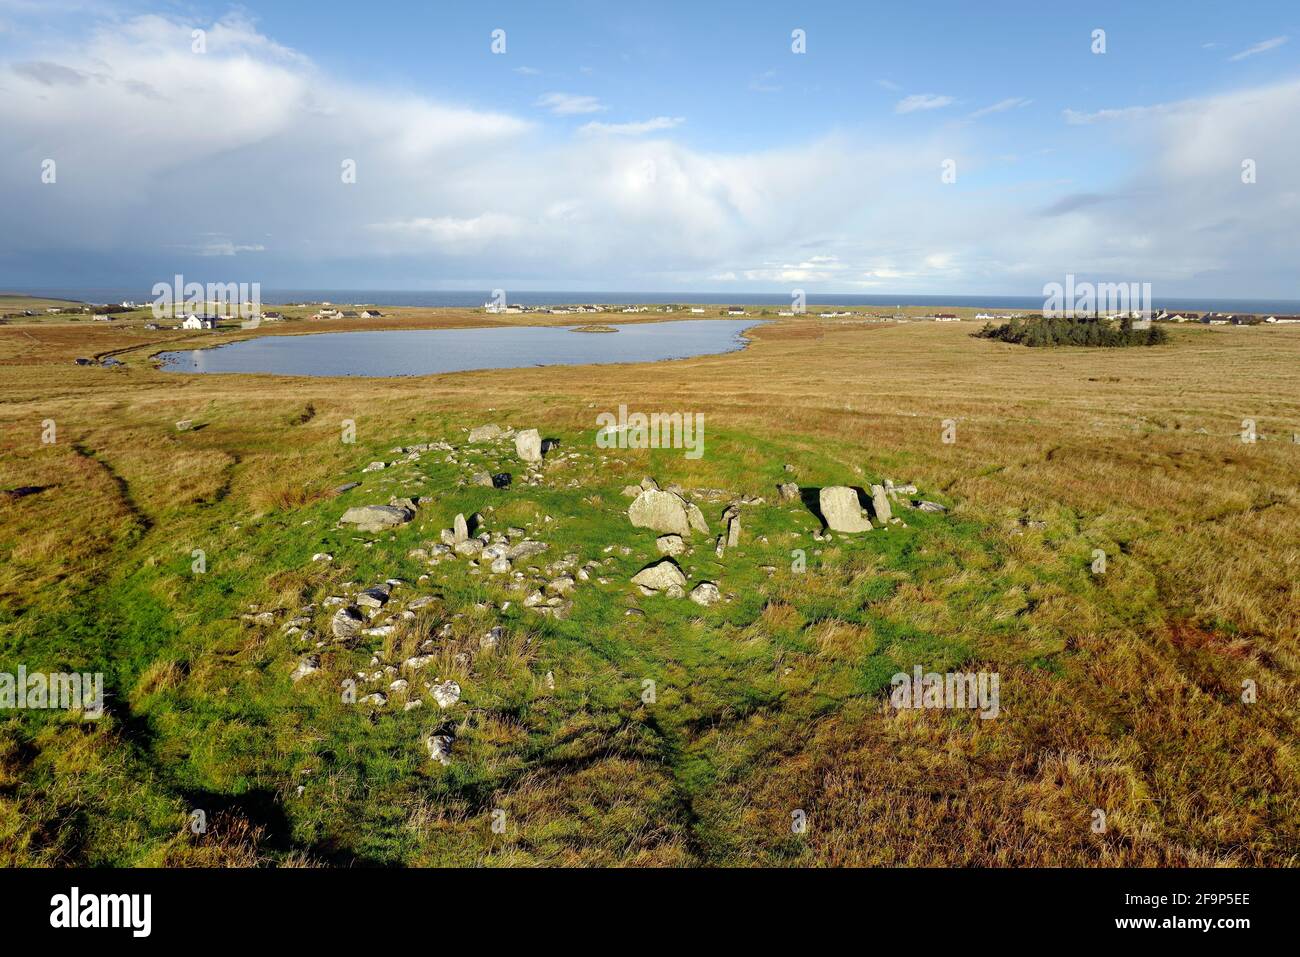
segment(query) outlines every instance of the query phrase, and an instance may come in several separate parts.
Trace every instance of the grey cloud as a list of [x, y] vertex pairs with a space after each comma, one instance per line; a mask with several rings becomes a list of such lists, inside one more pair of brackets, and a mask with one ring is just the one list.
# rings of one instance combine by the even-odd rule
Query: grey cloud
[[28, 61], [14, 64], [11, 69], [19, 75], [49, 87], [60, 85], [84, 85], [89, 77], [86, 73], [49, 61]]

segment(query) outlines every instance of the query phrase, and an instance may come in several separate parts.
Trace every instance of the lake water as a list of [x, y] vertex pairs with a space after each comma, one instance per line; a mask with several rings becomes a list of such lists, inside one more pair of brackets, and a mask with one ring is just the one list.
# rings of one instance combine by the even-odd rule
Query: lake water
[[415, 376], [481, 369], [658, 361], [729, 352], [746, 345], [740, 333], [756, 324], [754, 320], [682, 320], [618, 325], [614, 333], [580, 333], [564, 327], [521, 326], [505, 328], [369, 331], [267, 336], [229, 343], [211, 348], [163, 353], [159, 358], [164, 371], [199, 373], [266, 373], [297, 376]]

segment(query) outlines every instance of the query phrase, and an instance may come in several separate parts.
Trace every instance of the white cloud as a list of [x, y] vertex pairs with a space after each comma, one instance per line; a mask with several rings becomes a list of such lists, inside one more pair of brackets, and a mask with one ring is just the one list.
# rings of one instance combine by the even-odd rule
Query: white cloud
[[933, 94], [912, 94], [901, 99], [895, 106], [895, 112], [901, 114], [922, 110], [931, 110], [946, 107], [954, 102], [954, 98], [950, 96]]
[[1022, 97], [1013, 97], [1004, 99], [988, 106], [974, 111], [968, 115], [970, 119], [978, 118], [988, 115], [1025, 107], [1031, 104], [1032, 100]]
[[518, 66], [512, 69], [517, 74], [529, 76], [536, 76], [541, 74], [541, 71], [531, 66]]
[[543, 95], [538, 100], [536, 105], [544, 108], [556, 115], [571, 115], [586, 114], [603, 111], [607, 108], [595, 97], [587, 95], [580, 95], [556, 92], [552, 92]]
[[[1300, 238], [1293, 226], [1300, 203], [1290, 172], [1300, 146], [1300, 81], [1182, 102], [1074, 113], [1052, 135], [1059, 154], [1104, 150], [1128, 171], [1071, 184], [1071, 170], [1044, 173], [1035, 143], [1025, 144], [1025, 180], [954, 190], [937, 182], [940, 159], [960, 156], [964, 187], [1007, 146], [996, 140], [982, 153], [979, 123], [886, 138], [844, 132], [761, 147], [691, 148], [673, 139], [678, 117], [589, 124], [589, 136], [558, 139], [518, 116], [345, 81], [235, 19], [209, 26], [207, 55], [190, 54], [190, 23], [152, 18], [123, 21], [76, 42], [48, 42], [38, 55], [0, 58], [0, 124], [8, 147], [0, 152], [0, 187], [7, 229], [0, 231], [0, 286], [61, 267], [70, 279], [94, 261], [120, 271], [124, 262], [158, 280], [218, 265], [227, 272], [211, 279], [281, 282], [305, 273], [400, 287], [405, 280], [477, 282], [526, 288], [582, 288], [582, 283], [665, 290], [721, 283], [947, 292], [1035, 290], [1067, 273], [1153, 281], [1228, 284], [1215, 292], [1293, 288]], [[58, 185], [42, 185], [36, 172], [45, 157], [58, 159]], [[1246, 156], [1258, 162], [1258, 183], [1241, 184], [1239, 166]], [[341, 182], [340, 164], [355, 160], [357, 183]]]
[[419, 217], [411, 219], [369, 224], [368, 228], [378, 232], [391, 234], [407, 240], [426, 240], [435, 247], [441, 247], [453, 252], [477, 251], [498, 240], [516, 238], [523, 235], [528, 224], [512, 214], [486, 213], [471, 218], [439, 217]]
[[1229, 62], [1235, 62], [1279, 47], [1287, 42], [1289, 37], [1284, 35], [1264, 40], [1242, 51], [1227, 58]]
[[660, 116], [644, 121], [612, 124], [595, 121], [590, 122], [579, 128], [579, 132], [586, 134], [593, 134], [638, 136], [648, 133], [671, 129], [680, 125], [685, 121], [683, 117]]
[[203, 244], [198, 251], [201, 256], [233, 256], [247, 252], [261, 252], [265, 250], [265, 246], [261, 244], [236, 244], [230, 241], [220, 240]]

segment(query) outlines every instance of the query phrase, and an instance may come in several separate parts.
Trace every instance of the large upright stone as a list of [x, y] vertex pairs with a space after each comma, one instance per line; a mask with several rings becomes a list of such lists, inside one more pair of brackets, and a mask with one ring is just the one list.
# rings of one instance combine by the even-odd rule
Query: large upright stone
[[517, 454], [523, 461], [531, 463], [541, 462], [543, 457], [542, 452], [542, 439], [537, 429], [528, 429], [517, 433], [515, 441]]
[[820, 509], [829, 529], [833, 531], [852, 533], [870, 531], [872, 527], [868, 518], [861, 508], [856, 490], [846, 486], [831, 486], [820, 489], [819, 501]]
[[648, 489], [642, 491], [631, 504], [628, 511], [629, 518], [634, 527], [651, 529], [661, 533], [670, 533], [690, 537], [692, 523], [684, 500], [673, 493], [657, 489]]
[[882, 485], [872, 485], [872, 507], [875, 518], [882, 523], [888, 523], [892, 517], [892, 510], [886, 490]]
[[687, 501], [683, 499], [683, 503], [686, 510], [688, 522], [692, 529], [706, 535], [709, 534], [709, 527], [702, 511], [695, 503]]
[[458, 544], [467, 540], [469, 536], [468, 524], [463, 513], [458, 513], [455, 517], [453, 525], [453, 534], [454, 544]]

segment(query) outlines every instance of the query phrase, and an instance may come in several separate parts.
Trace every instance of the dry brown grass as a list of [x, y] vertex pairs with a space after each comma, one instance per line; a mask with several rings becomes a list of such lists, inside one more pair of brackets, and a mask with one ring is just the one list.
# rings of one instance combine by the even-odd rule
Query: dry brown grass
[[[1, 598], [21, 608], [33, 589], [94, 572], [95, 561], [123, 539], [163, 520], [179, 539], [202, 504], [227, 495], [254, 513], [292, 509], [315, 500], [347, 458], [337, 439], [340, 421], [353, 418], [367, 442], [411, 439], [403, 427], [432, 409], [458, 409], [462, 422], [527, 419], [540, 427], [592, 429], [596, 411], [618, 408], [703, 411], [710, 443], [725, 444], [730, 428], [771, 436], [829, 457], [856, 483], [862, 470], [914, 482], [955, 502], [951, 520], [976, 524], [1009, 555], [1004, 575], [1105, 549], [1110, 569], [1091, 597], [1025, 578], [988, 609], [996, 620], [1033, 614], [1015, 649], [1056, 656], [1054, 670], [1003, 670], [1003, 718], [986, 723], [968, 715], [896, 714], [866, 699], [812, 724], [788, 725], [762, 714], [708, 736], [720, 753], [750, 737], [773, 745], [690, 810], [715, 833], [758, 841], [772, 859], [821, 864], [1295, 864], [1300, 843], [1300, 790], [1295, 743], [1300, 706], [1300, 444], [1300, 328], [1176, 328], [1168, 347], [1148, 350], [1037, 350], [968, 338], [973, 325], [838, 326], [802, 319], [763, 326], [745, 352], [663, 364], [471, 372], [413, 380], [307, 380], [222, 376], [184, 378], [152, 371], [144, 357], [166, 339], [82, 324], [0, 328], [0, 487], [49, 484], [50, 490], [3, 506]], [[571, 828], [572, 856], [545, 863], [679, 863], [692, 859], [683, 809], [622, 802], [611, 781], [643, 797], [665, 789], [653, 766], [585, 755], [586, 767], [533, 770], [504, 800], [515, 826], [493, 863], [537, 863], [531, 837], [550, 828]], [[907, 581], [891, 595], [886, 610], [936, 632], [966, 636], [969, 628], [926, 581]], [[827, 620], [813, 630], [819, 656], [844, 660], [876, 641], [864, 627]], [[948, 588], [985, 573], [978, 552], [956, 543], [952, 552], [929, 555]], [[177, 862], [237, 863], [255, 835], [234, 836], [227, 845], [177, 847]], [[443, 808], [412, 821], [436, 845], [482, 823]], [[773, 600], [747, 640], [802, 627], [794, 606]], [[130, 371], [72, 368], [70, 358], [120, 348], [134, 340]], [[482, 325], [482, 315], [425, 312], [400, 315], [383, 326]], [[688, 484], [720, 485], [707, 455], [673, 476]], [[170, 686], [174, 676], [164, 665], [141, 681], [139, 695]], [[797, 842], [790, 837], [789, 813], [806, 809], [812, 829]], [[1248, 446], [1237, 438], [1243, 418], [1255, 419], [1264, 440]], [[68, 439], [41, 447], [40, 422], [48, 416]], [[968, 634], [992, 661], [1004, 639]], [[174, 421], [189, 416], [208, 423], [200, 432], [176, 433]], [[1259, 704], [1240, 703], [1244, 679], [1258, 682]], [[957, 420], [957, 443], [939, 441], [944, 419]], [[336, 323], [275, 329], [274, 335], [322, 331]], [[1089, 828], [1094, 808], [1107, 810], [1106, 833]], [[437, 667], [466, 682], [451, 653]], [[772, 496], [767, 479], [756, 475], [748, 492]], [[288, 606], [301, 583], [285, 579], [281, 595]], [[500, 654], [528, 658], [528, 648], [508, 646]], [[1124, 630], [1102, 624], [1131, 613]], [[790, 654], [793, 683], [803, 666]], [[476, 621], [457, 640], [473, 641]]]

